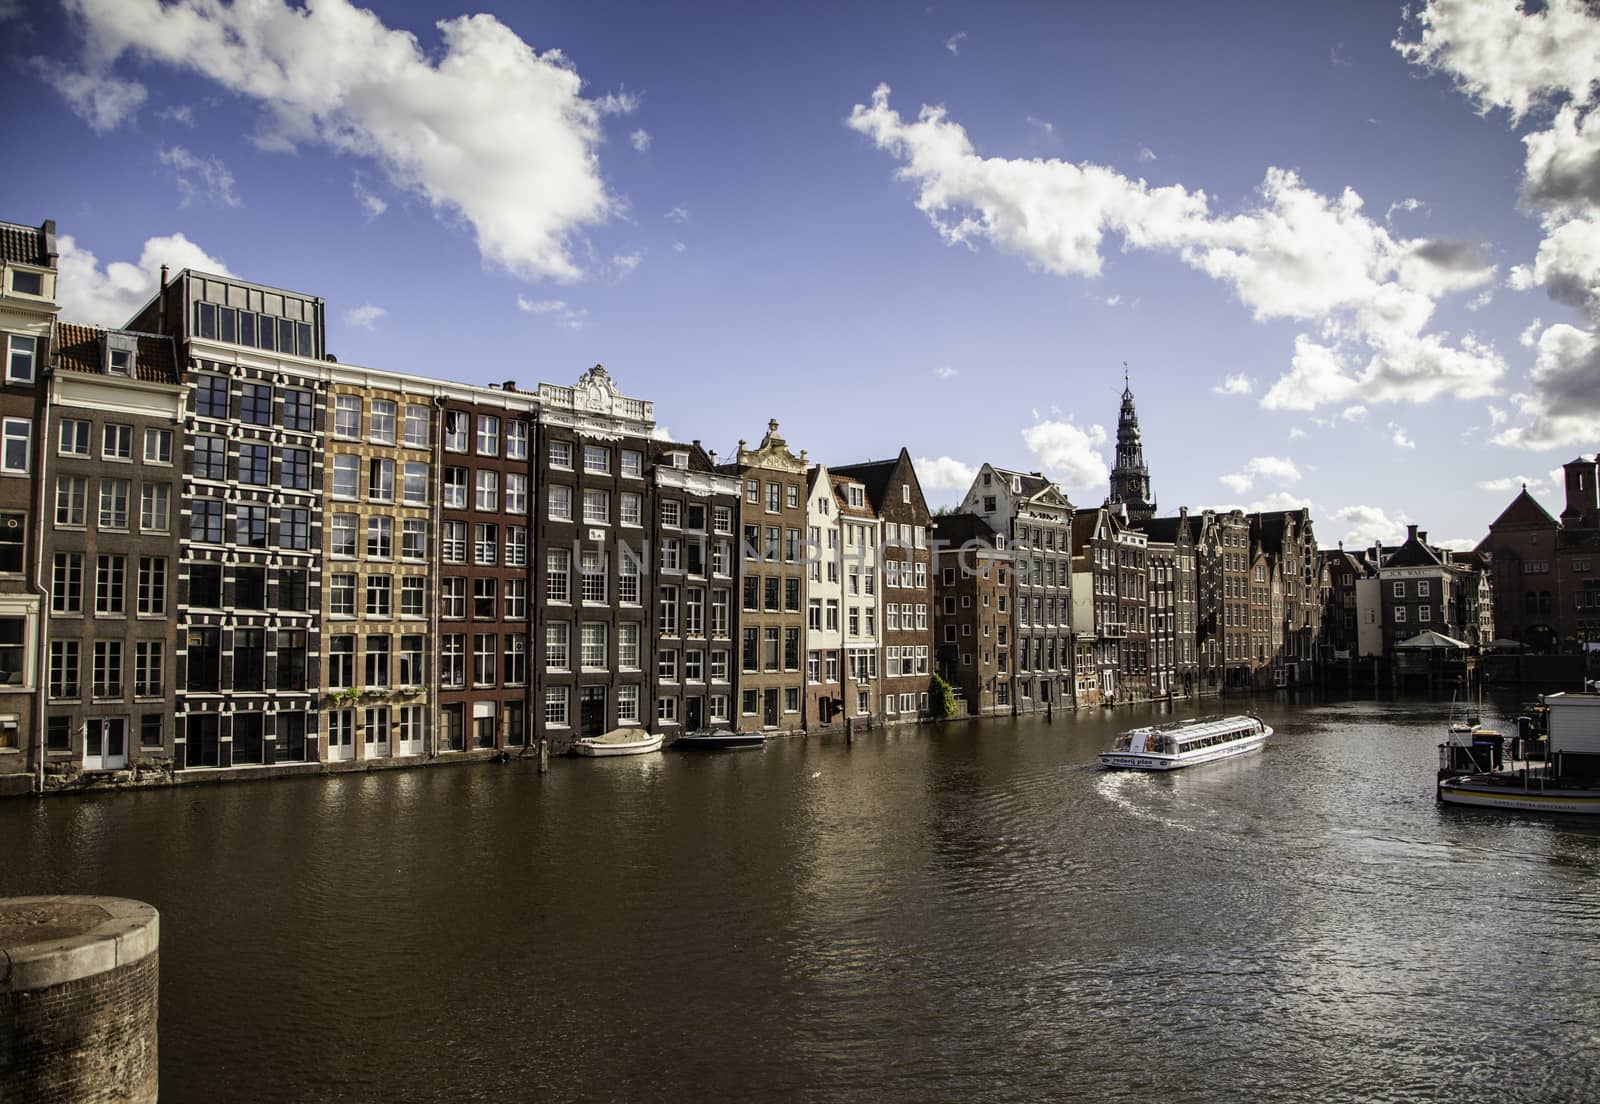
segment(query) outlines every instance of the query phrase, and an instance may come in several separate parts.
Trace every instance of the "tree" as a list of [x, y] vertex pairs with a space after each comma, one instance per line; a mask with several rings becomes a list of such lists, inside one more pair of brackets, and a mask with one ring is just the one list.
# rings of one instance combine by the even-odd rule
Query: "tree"
[[951, 717], [956, 711], [956, 704], [952, 688], [938, 673], [931, 676], [930, 691], [930, 711], [933, 717], [941, 720]]

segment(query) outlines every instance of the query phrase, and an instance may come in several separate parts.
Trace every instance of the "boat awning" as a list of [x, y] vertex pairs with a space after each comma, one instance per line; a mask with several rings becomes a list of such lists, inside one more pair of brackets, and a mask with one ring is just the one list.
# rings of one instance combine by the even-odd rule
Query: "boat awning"
[[1429, 630], [1423, 632], [1396, 645], [1399, 649], [1438, 649], [1465, 650], [1469, 647], [1466, 643], [1437, 632]]
[[1522, 650], [1526, 648], [1525, 644], [1517, 640], [1504, 638], [1498, 638], [1490, 642], [1486, 647], [1495, 650]]

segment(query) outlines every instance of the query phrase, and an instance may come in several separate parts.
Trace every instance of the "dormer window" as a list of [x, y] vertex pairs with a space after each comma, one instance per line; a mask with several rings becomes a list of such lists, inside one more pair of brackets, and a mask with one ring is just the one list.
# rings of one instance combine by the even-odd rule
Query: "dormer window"
[[1014, 476], [1011, 480], [1011, 490], [1015, 493], [1020, 493], [1020, 478]]
[[861, 485], [851, 484], [848, 488], [849, 502], [852, 507], [859, 508], [863, 507], [864, 503], [864, 489]]
[[688, 454], [685, 452], [672, 452], [670, 456], [671, 467], [685, 471], [688, 467]]
[[11, 273], [10, 288], [13, 292], [31, 296], [43, 296], [43, 275], [39, 273], [13, 269]]
[[107, 374], [130, 378], [134, 375], [136, 349], [136, 339], [125, 334], [107, 333], [104, 338], [105, 357], [104, 369]]

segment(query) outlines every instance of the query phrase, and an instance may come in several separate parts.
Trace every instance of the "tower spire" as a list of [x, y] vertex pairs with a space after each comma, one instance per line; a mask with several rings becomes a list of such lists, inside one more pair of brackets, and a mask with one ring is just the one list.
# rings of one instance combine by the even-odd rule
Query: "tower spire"
[[1120, 504], [1125, 506], [1128, 516], [1134, 520], [1154, 516], [1156, 506], [1151, 498], [1149, 476], [1142, 452], [1142, 440], [1129, 375], [1128, 363], [1124, 361], [1124, 387], [1119, 415], [1116, 451], [1116, 465], [1111, 474], [1108, 505]]

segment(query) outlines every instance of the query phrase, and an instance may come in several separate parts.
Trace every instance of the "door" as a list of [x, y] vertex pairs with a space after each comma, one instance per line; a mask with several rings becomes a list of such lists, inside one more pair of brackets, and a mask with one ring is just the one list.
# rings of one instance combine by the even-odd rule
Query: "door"
[[396, 726], [396, 756], [414, 756], [421, 755], [423, 751], [424, 710], [419, 705], [401, 707]]
[[768, 727], [777, 727], [779, 719], [779, 712], [778, 708], [779, 692], [777, 688], [767, 688], [765, 692], [763, 720], [763, 724]]
[[387, 758], [390, 752], [389, 711], [387, 707], [369, 707], [365, 712], [363, 759]]
[[700, 731], [703, 727], [703, 699], [699, 697], [692, 697], [686, 700], [685, 717], [685, 730], [689, 732]]
[[353, 759], [354, 715], [352, 710], [338, 710], [330, 713], [327, 740], [327, 760], [332, 762]]
[[590, 686], [582, 688], [580, 711], [580, 736], [598, 736], [604, 734], [606, 693], [604, 686]]
[[83, 766], [86, 771], [111, 770], [124, 769], [127, 764], [126, 741], [126, 718], [99, 718], [90, 720], [86, 723]]

